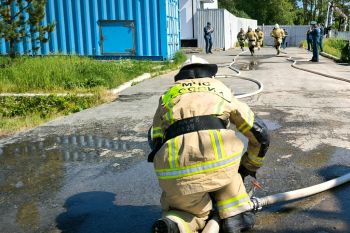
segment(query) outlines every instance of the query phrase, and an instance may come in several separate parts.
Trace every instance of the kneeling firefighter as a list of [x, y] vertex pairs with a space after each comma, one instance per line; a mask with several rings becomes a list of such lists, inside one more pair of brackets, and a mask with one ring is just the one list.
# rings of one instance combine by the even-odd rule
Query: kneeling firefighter
[[[218, 69], [217, 65], [208, 63], [205, 59], [193, 56], [183, 64], [179, 72], [175, 77], [175, 84], [161, 96], [153, 121], [153, 125], [149, 131], [149, 142], [152, 149], [147, 161], [154, 163], [154, 168], [162, 190], [161, 201], [163, 216], [152, 225], [152, 233], [194, 233], [199, 232], [204, 228], [215, 205], [221, 220], [221, 228], [223, 233], [233, 233], [252, 228], [255, 222], [255, 216], [251, 209], [253, 205], [247, 193], [242, 179], [249, 175], [255, 177], [257, 170], [261, 167], [269, 145], [269, 137], [267, 128], [261, 119], [254, 115], [248, 106], [235, 98], [228, 87], [221, 82], [213, 78]], [[230, 122], [249, 139], [247, 150], [244, 154], [244, 144], [228, 126]]]

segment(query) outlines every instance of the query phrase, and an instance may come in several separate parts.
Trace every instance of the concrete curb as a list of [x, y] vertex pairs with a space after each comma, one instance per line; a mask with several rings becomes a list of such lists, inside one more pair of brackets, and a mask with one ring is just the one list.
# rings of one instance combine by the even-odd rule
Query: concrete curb
[[[116, 95], [128, 88], [132, 86], [133, 83], [138, 83], [148, 79], [162, 75], [173, 71], [177, 69], [166, 69], [168, 70], [160, 71], [156, 72], [151, 74], [152, 73], [145, 73], [123, 84], [114, 89], [109, 90], [109, 93]], [[176, 68], [179, 69], [179, 66]]]
[[[64, 96], [73, 95], [75, 94], [61, 93], [0, 93], [0, 97], [31, 97], [40, 96], [44, 96], [46, 97], [51, 95], [58, 96]], [[90, 97], [95, 95], [93, 94], [76, 94], [76, 96], [81, 97]]]
[[125, 83], [114, 89], [111, 89], [109, 92], [115, 95], [132, 86], [133, 83], [138, 82], [139, 82], [152, 78], [152, 75], [149, 73], [145, 73]]
[[337, 62], [338, 62], [342, 61], [338, 58], [332, 55], [328, 54], [324, 52], [320, 52], [320, 55], [327, 58], [331, 59]]

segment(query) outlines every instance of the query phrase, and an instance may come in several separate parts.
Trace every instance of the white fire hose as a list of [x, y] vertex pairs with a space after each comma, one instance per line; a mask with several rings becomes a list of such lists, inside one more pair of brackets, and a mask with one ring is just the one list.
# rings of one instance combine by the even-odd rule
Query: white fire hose
[[241, 74], [240, 70], [236, 68], [233, 66], [239, 56], [248, 51], [246, 50], [236, 55], [231, 63], [227, 63], [223, 65], [219, 66], [220, 67], [226, 67], [232, 70], [237, 73], [236, 75], [230, 74], [219, 74], [214, 77], [219, 78], [233, 78], [245, 80], [250, 81], [256, 84], [257, 84], [258, 88], [256, 91], [244, 94], [235, 95], [236, 98], [239, 99], [248, 97], [256, 95], [263, 91], [264, 88], [263, 83], [255, 79], [246, 77], [242, 77], [240, 76]]
[[[252, 197], [253, 206], [252, 210], [257, 211], [262, 210], [262, 207], [282, 202], [294, 200], [307, 197], [333, 188], [341, 185], [345, 183], [350, 181], [350, 172], [340, 177], [315, 185], [304, 188], [282, 193], [280, 193], [260, 198], [256, 197]], [[220, 227], [218, 218], [214, 218], [209, 220], [202, 232], [203, 233], [219, 233]], [[315, 71], [310, 70], [296, 66], [298, 61], [291, 58], [291, 57], [286, 60], [293, 61], [292, 67], [298, 69], [320, 75], [326, 77], [343, 81], [350, 82], [350, 80], [330, 75], [325, 74]], [[234, 61], [231, 65], [236, 61]]]
[[[260, 198], [257, 197], [253, 197], [252, 200], [254, 206], [251, 210], [258, 211], [262, 210], [262, 207], [282, 202], [300, 199], [325, 191], [343, 184], [350, 181], [350, 172], [340, 177], [330, 180], [329, 181], [312, 186], [300, 189], [287, 192], [281, 193], [276, 194]], [[203, 233], [219, 233], [220, 226], [219, 225], [218, 219], [212, 219], [208, 221], [208, 222], [202, 232]]]

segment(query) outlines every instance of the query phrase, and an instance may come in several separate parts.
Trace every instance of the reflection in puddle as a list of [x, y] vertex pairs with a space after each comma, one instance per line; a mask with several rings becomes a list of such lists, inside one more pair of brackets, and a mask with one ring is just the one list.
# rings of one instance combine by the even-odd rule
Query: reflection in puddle
[[142, 136], [134, 136], [111, 138], [100, 137], [92, 135], [64, 135], [66, 136], [49, 137], [42, 141], [24, 141], [12, 144], [7, 144], [0, 148], [0, 213], [8, 213], [13, 217], [13, 221], [6, 218], [0, 218], [0, 232], [18, 232], [18, 227], [22, 229], [26, 232], [37, 232], [41, 225], [40, 208], [45, 202], [49, 202], [63, 186], [65, 182], [66, 169], [68, 164], [74, 164], [74, 166], [84, 166], [88, 167], [97, 163], [106, 161], [112, 164], [123, 163], [124, 159], [128, 158], [135, 159], [143, 155], [147, 144], [146, 139]]
[[82, 135], [77, 136], [73, 135], [71, 136], [64, 136], [46, 139], [45, 141], [33, 142], [24, 142], [17, 144], [7, 145], [3, 148], [0, 148], [0, 156], [13, 156], [16, 158], [23, 156], [32, 156], [46, 158], [54, 152], [56, 153], [55, 157], [59, 160], [68, 161], [82, 161], [96, 159], [101, 155], [100, 151], [105, 151], [125, 153], [138, 151], [143, 148], [139, 144], [146, 144], [146, 139], [137, 137], [127, 137], [128, 140], [112, 139], [104, 138], [90, 135], [86, 136]]

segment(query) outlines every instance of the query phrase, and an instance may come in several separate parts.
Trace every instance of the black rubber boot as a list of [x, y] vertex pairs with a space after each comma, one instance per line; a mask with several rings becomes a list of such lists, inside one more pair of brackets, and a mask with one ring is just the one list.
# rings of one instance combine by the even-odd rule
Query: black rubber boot
[[155, 222], [152, 227], [152, 233], [178, 233], [180, 232], [176, 222], [173, 221], [167, 218], [162, 218], [164, 219], [160, 219]]
[[238, 215], [227, 218], [222, 220], [222, 232], [225, 233], [240, 233], [240, 232], [252, 229], [255, 223], [256, 218], [254, 213], [252, 212], [245, 212]]

